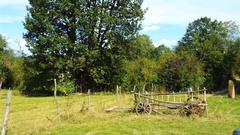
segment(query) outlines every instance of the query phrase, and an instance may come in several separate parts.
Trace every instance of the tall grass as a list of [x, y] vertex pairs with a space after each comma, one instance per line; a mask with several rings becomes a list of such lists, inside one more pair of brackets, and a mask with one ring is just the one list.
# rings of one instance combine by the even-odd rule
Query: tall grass
[[[145, 115], [139, 116], [134, 113], [124, 113], [120, 112], [106, 113], [104, 109], [117, 105], [116, 96], [112, 94], [98, 93], [91, 96], [91, 112], [86, 111], [81, 111], [84, 100], [87, 108], [87, 97], [80, 94], [76, 94], [65, 97], [58, 97], [61, 115], [61, 121], [59, 124], [56, 119], [56, 109], [53, 97], [25, 97], [18, 94], [12, 96], [12, 103], [10, 107], [10, 114], [8, 132], [10, 134], [16, 135], [37, 134], [45, 135], [46, 134], [80, 135], [84, 134], [93, 135], [120, 135], [124, 134], [135, 135], [163, 135], [167, 134], [178, 135], [190, 135], [199, 134], [224, 135], [231, 134], [234, 129], [240, 127], [240, 98], [233, 99], [229, 99], [225, 96], [218, 96], [210, 95], [208, 96], [209, 112], [208, 118], [204, 117], [181, 117], [175, 114], [168, 115], [164, 114], [160, 115]], [[133, 96], [128, 94], [123, 94], [120, 98], [121, 103], [121, 107], [133, 107]], [[6, 99], [6, 91], [0, 91], [0, 114], [3, 115]], [[2, 122], [2, 117], [0, 117], [0, 122]], [[0, 123], [0, 127], [2, 127], [2, 123]]]

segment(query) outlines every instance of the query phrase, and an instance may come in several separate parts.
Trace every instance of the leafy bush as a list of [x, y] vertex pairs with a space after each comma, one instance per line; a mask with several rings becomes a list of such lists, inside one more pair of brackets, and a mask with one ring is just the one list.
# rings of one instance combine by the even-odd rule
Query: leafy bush
[[158, 78], [156, 70], [157, 69], [157, 65], [155, 61], [150, 59], [144, 58], [138, 58], [140, 59], [135, 59], [137, 60], [127, 62], [126, 66], [125, 67], [125, 71], [126, 73], [123, 79], [123, 86], [126, 88], [133, 88], [135, 84], [138, 87], [136, 88], [141, 88], [145, 85], [154, 83], [155, 85], [157, 82]]
[[64, 79], [66, 80], [61, 80], [59, 84], [57, 85], [57, 89], [61, 94], [68, 95], [74, 92], [75, 91], [75, 87], [74, 82], [69, 79]]
[[165, 54], [161, 56], [159, 60], [158, 73], [159, 83], [164, 86], [169, 90], [179, 91], [185, 88], [194, 87], [201, 87], [205, 80], [204, 76], [203, 65], [198, 61], [194, 55], [186, 52], [182, 52], [177, 54], [173, 52], [171, 52]]

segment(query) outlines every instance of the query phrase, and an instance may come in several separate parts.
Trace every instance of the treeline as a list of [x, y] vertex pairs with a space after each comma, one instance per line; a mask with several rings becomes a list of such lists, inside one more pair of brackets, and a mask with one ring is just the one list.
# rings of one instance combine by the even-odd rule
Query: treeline
[[14, 54], [13, 50], [7, 47], [7, 43], [5, 38], [1, 35], [0, 36], [0, 89], [3, 87], [7, 89], [10, 88], [21, 88], [22, 90], [24, 83], [23, 84], [24, 72], [24, 66], [23, 68], [24, 58], [22, 57], [17, 57]]
[[[146, 35], [139, 35], [138, 32], [141, 28], [141, 22], [144, 16], [145, 10], [141, 9], [142, 1], [137, 0], [113, 1], [59, 1], [52, 2], [47, 0], [37, 1], [30, 0], [30, 5], [24, 25], [27, 31], [24, 35], [31, 54], [24, 57], [12, 57], [14, 68], [7, 65], [10, 60], [5, 60], [1, 64], [1, 81], [5, 88], [10, 85], [21, 89], [23, 93], [35, 95], [46, 94], [52, 94], [53, 84], [53, 79], [57, 78], [59, 85], [58, 89], [65, 94], [74, 91], [84, 91], [91, 89], [98, 91], [113, 90], [118, 84], [125, 90], [131, 91], [135, 85], [139, 90], [145, 85], [147, 90], [153, 85], [157, 86], [162, 89], [172, 91], [179, 91], [191, 87], [196, 88], [201, 87], [205, 87], [213, 91], [221, 90], [226, 87], [228, 79], [236, 79], [240, 74], [240, 48], [239, 29], [237, 24], [233, 22], [224, 22], [215, 20], [205, 17], [198, 19], [190, 23], [183, 38], [180, 40], [175, 48], [171, 49], [163, 45], [155, 47], [150, 38]], [[1, 37], [1, 59], [5, 59], [2, 54], [8, 57], [11, 51], [7, 49], [5, 40]]]
[[[195, 89], [205, 87], [212, 91], [218, 91], [226, 88], [229, 79], [234, 80], [238, 79], [240, 74], [240, 48], [239, 29], [238, 24], [230, 21], [228, 22], [217, 21], [206, 17], [201, 18], [196, 20], [189, 24], [185, 34], [174, 49], [170, 49], [162, 45], [156, 48], [152, 44], [149, 38], [145, 35], [139, 36], [135, 39], [132, 45], [140, 48], [145, 42], [145, 47], [141, 53], [141, 49], [133, 49], [138, 51], [134, 53], [128, 50], [128, 54], [132, 54], [127, 57], [125, 68], [124, 66], [126, 75], [124, 75], [122, 85], [130, 90], [135, 84], [140, 89], [146, 84], [151, 90], [152, 84], [159, 86], [164, 89], [172, 91], [176, 91], [185, 90], [190, 87], [195, 88]], [[138, 43], [135, 46], [134, 43]]]

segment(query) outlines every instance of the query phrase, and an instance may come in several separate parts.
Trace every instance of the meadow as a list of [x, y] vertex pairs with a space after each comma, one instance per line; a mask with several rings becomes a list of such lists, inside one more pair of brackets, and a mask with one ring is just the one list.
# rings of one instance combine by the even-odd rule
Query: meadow
[[[91, 96], [91, 112], [86, 111], [82, 111], [84, 102], [86, 103], [85, 107], [87, 107], [87, 96], [80, 94], [76, 94], [69, 96], [64, 96], [58, 97], [61, 119], [59, 123], [56, 118], [56, 105], [54, 101], [54, 97], [29, 97], [20, 95], [17, 91], [14, 91], [12, 97], [8, 127], [8, 135], [26, 135], [30, 134], [39, 135], [104, 135], [177, 135], [197, 135], [201, 134], [212, 135], [230, 135], [234, 129], [240, 128], [240, 96], [235, 99], [230, 99], [223, 95], [208, 95], [208, 117], [182, 117], [175, 114], [165, 114], [159, 115], [155, 114], [151, 115], [137, 115], [131, 112], [116, 112], [106, 113], [105, 109], [116, 105], [116, 98], [114, 94], [108, 93], [98, 93]], [[122, 94], [120, 98], [120, 107], [133, 107], [133, 97], [129, 94]], [[3, 117], [4, 112], [7, 92], [4, 90], [0, 90], [0, 113]], [[0, 127], [2, 127], [2, 117], [0, 117]]]

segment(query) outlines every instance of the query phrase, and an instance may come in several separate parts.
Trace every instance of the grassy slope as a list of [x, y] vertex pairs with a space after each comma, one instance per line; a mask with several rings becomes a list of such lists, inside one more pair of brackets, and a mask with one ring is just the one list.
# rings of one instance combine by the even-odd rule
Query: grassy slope
[[[38, 98], [26, 97], [15, 95], [12, 98], [12, 102], [10, 111], [9, 134], [23, 135], [28, 134], [42, 134], [40, 135], [51, 134], [78, 135], [84, 134], [93, 135], [97, 134], [112, 135], [112, 134], [117, 135], [127, 134], [134, 135], [159, 135], [163, 134], [184, 135], [204, 134], [219, 135], [224, 135], [231, 134], [235, 128], [240, 128], [240, 98], [233, 100], [220, 96], [209, 96], [208, 100], [209, 106], [209, 118], [186, 118], [175, 115], [149, 115], [138, 116], [133, 113], [104, 113], [104, 109], [115, 105], [115, 97], [112, 95], [105, 95], [101, 95], [92, 96], [92, 113], [81, 113], [80, 111], [82, 106], [83, 100], [87, 101], [86, 97], [80, 95], [76, 95], [68, 97], [60, 97], [59, 99], [62, 116], [60, 125], [58, 124], [54, 116], [56, 111], [53, 97], [40, 97]], [[4, 113], [6, 98], [6, 91], [0, 91], [0, 114]], [[131, 96], [127, 95], [121, 96], [122, 106], [132, 106]], [[2, 117], [0, 117], [0, 128], [2, 123]]]

